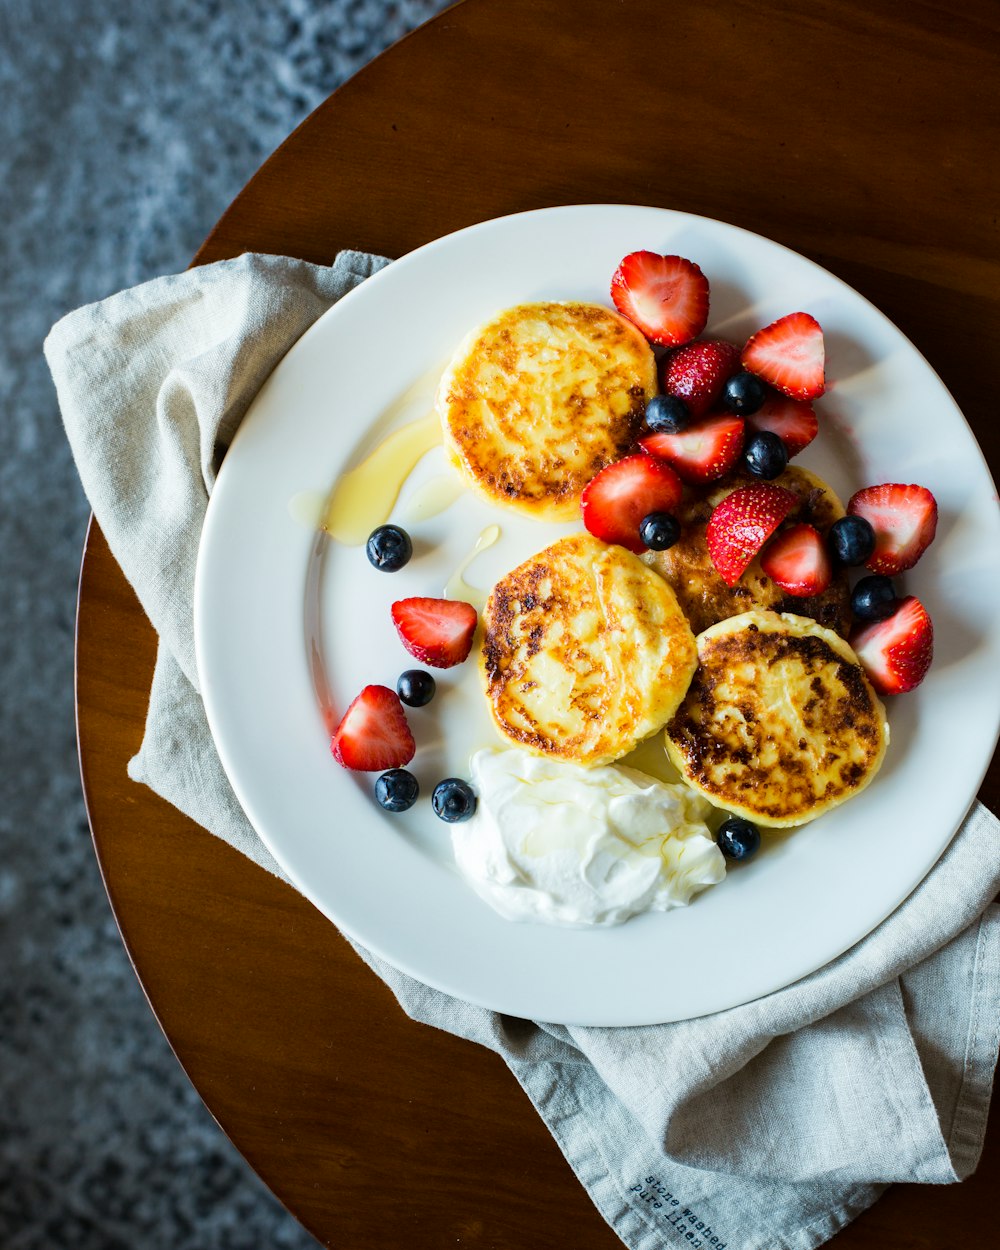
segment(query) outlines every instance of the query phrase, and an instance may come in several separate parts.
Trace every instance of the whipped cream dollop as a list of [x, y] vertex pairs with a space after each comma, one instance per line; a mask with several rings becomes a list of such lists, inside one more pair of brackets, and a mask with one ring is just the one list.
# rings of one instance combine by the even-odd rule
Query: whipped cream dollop
[[478, 794], [477, 812], [469, 821], [453, 826], [452, 841], [457, 866], [480, 896], [507, 919], [573, 926], [609, 926], [645, 911], [660, 911], [687, 905], [695, 893], [725, 878], [725, 860], [704, 823], [711, 806], [699, 795], [681, 785], [666, 784], [633, 769], [615, 765], [589, 768], [536, 756], [516, 748], [478, 751], [471, 760], [471, 780]]

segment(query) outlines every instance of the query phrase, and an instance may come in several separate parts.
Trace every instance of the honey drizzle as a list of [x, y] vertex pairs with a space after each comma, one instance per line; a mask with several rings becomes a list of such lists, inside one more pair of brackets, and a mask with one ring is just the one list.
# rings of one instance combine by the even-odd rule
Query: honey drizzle
[[438, 413], [433, 412], [393, 432], [360, 464], [341, 477], [335, 488], [324, 518], [323, 529], [333, 538], [344, 545], [357, 546], [364, 543], [373, 529], [388, 519], [404, 482], [422, 456], [442, 441], [442, 430]]
[[464, 573], [481, 552], [494, 545], [499, 539], [501, 532], [499, 525], [493, 524], [486, 527], [480, 534], [472, 551], [461, 564], [448, 581], [444, 590], [444, 598], [461, 599], [473, 605], [479, 612], [484, 607], [488, 596], [488, 591], [470, 585], [464, 578]]
[[405, 523], [414, 523], [434, 517], [449, 508], [464, 492], [463, 484], [456, 471], [450, 474], [435, 476], [418, 487], [407, 500], [403, 506], [401, 518]]

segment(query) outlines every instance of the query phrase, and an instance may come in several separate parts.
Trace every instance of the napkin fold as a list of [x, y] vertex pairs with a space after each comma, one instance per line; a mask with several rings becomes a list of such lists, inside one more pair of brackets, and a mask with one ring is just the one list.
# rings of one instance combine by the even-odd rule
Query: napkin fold
[[[991, 903], [1000, 888], [1000, 822], [977, 802], [937, 865], [912, 895], [875, 931], [824, 969], [764, 999], [701, 1019], [635, 1029], [571, 1027], [504, 1017], [425, 986], [354, 944], [412, 1018], [480, 1043], [502, 1054], [605, 1219], [631, 1250], [685, 1247], [738, 1250], [812, 1250], [856, 1216], [892, 1181], [956, 1182], [974, 1170], [981, 1151], [1000, 1036], [1000, 908]], [[98, 523], [160, 637], [144, 741], [128, 773], [277, 876], [285, 877], [243, 814], [218, 760], [198, 691], [192, 620], [194, 572], [202, 522], [219, 463], [252, 398], [280, 358], [324, 310], [387, 261], [346, 251], [330, 267], [253, 254], [156, 280], [68, 314], [52, 330], [44, 347], [78, 470]]]

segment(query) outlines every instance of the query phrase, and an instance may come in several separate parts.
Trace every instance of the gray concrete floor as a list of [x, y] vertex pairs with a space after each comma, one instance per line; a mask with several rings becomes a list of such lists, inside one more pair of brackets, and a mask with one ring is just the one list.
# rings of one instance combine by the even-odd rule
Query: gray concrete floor
[[316, 1245], [258, 1182], [216, 1126], [178, 1066], [150, 1013], [121, 946], [95, 864], [78, 782], [72, 704], [72, 648], [76, 579], [88, 511], [66, 444], [40, 345], [51, 324], [64, 312], [155, 275], [183, 269], [215, 220], [264, 158], [329, 92], [377, 52], [443, 7], [443, 0], [246, 0], [228, 5], [208, 0], [52, 0], [0, 0], [0, 667], [0, 1250], [229, 1250]]

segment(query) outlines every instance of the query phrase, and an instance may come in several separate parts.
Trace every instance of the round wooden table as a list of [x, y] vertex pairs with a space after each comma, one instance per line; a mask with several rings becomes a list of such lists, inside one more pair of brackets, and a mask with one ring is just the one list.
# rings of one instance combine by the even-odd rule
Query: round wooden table
[[[780, 241], [829, 267], [882, 308], [933, 362], [971, 422], [996, 476], [1000, 455], [994, 372], [1000, 332], [1000, 10], [988, 0], [965, 0], [960, 18], [933, 4], [721, 0], [700, 4], [652, 0], [465, 0], [398, 44], [341, 88], [286, 141], [230, 207], [195, 259], [200, 264], [254, 249], [327, 263], [344, 246], [397, 256], [443, 234], [495, 215], [563, 203], [614, 201], [665, 206], [730, 221]], [[95, 843], [112, 905], [140, 981], [175, 1052], [218, 1121], [270, 1188], [323, 1244], [362, 1248], [462, 1246], [496, 1250], [614, 1250], [620, 1243], [601, 1219], [501, 1060], [480, 1048], [410, 1021], [327, 921], [296, 894], [126, 777], [126, 762], [140, 743], [156, 641], [95, 524], [91, 525], [81, 575], [77, 643], [77, 696], [83, 781]], [[1000, 1128], [994, 1115], [983, 1161], [975, 1178], [956, 1188], [897, 1186], [835, 1240], [838, 1247], [923, 1248], [992, 1244], [995, 1226], [991, 1196], [1000, 1163]], [[980, 795], [997, 810], [1000, 768], [993, 764]]]

